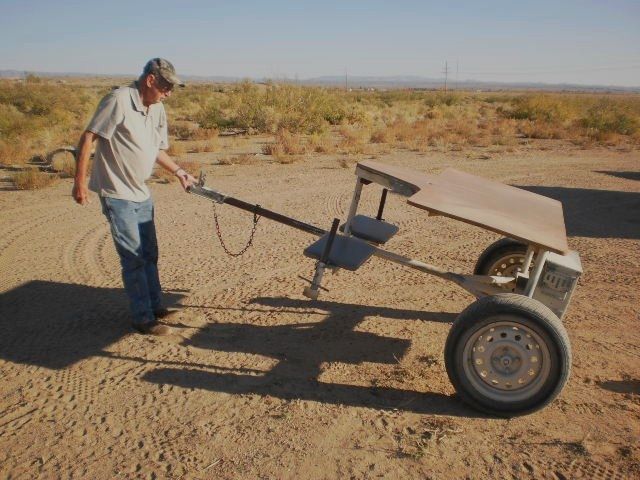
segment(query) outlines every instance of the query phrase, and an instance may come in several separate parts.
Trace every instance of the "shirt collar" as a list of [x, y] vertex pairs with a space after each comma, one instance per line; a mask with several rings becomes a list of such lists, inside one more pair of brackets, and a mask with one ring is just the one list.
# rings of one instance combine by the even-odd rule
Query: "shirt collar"
[[137, 82], [133, 82], [130, 86], [130, 95], [135, 109], [140, 112], [146, 115], [148, 113], [148, 109], [144, 106], [138, 88]]

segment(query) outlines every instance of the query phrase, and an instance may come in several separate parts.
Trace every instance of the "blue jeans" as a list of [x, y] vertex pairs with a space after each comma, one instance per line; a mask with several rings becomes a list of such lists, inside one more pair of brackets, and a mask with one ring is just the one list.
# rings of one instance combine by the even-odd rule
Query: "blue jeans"
[[154, 220], [154, 210], [152, 198], [139, 202], [104, 197], [100, 197], [103, 212], [109, 221], [115, 246], [120, 258], [124, 287], [128, 297], [134, 324], [139, 325], [150, 323], [155, 321], [154, 311], [161, 309], [161, 287], [159, 279], [157, 264], [158, 258], [158, 248]]

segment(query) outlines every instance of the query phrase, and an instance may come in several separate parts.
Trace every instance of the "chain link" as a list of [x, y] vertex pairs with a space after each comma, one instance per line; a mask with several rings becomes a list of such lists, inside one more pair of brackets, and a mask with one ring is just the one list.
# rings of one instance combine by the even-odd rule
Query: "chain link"
[[[230, 251], [225, 244], [223, 240], [218, 219], [215, 203], [213, 203], [214, 219], [217, 236], [224, 251], [230, 256], [234, 257], [238, 257], [244, 254], [252, 245], [258, 222], [261, 217], [257, 215], [255, 211], [253, 213], [253, 224], [251, 233], [248, 242], [239, 252], [235, 253]], [[256, 205], [256, 208], [259, 208], [259, 205]]]

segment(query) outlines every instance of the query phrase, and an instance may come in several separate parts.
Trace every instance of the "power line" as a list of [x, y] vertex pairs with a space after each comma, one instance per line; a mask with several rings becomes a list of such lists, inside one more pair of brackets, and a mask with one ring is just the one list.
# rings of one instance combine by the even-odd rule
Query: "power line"
[[445, 94], [447, 91], [448, 70], [448, 63], [449, 62], [445, 61], [445, 67], [443, 72], [445, 75], [445, 79], [444, 88]]

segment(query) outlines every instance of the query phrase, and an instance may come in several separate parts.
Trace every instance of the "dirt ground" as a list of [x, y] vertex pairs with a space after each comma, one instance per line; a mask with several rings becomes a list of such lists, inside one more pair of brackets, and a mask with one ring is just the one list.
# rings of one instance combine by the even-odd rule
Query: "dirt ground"
[[[116, 254], [97, 199], [84, 209], [70, 200], [70, 179], [43, 191], [0, 191], [0, 476], [4, 478], [204, 478], [341, 479], [386, 478], [486, 478], [619, 479], [640, 477], [640, 157], [637, 151], [597, 148], [586, 150], [560, 143], [540, 144], [533, 148], [492, 155], [400, 151], [377, 155], [377, 160], [435, 173], [450, 166], [547, 195], [563, 201], [570, 247], [580, 252], [584, 272], [565, 321], [573, 349], [573, 374], [559, 398], [541, 412], [508, 420], [487, 417], [459, 402], [447, 377], [443, 357], [445, 339], [454, 317], [474, 299], [454, 284], [374, 258], [358, 271], [328, 274], [319, 301], [308, 301], [301, 293], [314, 264], [301, 253], [314, 237], [262, 218], [259, 222], [253, 247], [236, 260], [225, 255], [214, 233], [212, 203], [181, 192], [176, 184], [154, 184], [162, 282], [169, 303], [184, 307], [168, 322], [177, 327], [178, 335], [152, 339], [132, 332]], [[216, 166], [215, 154], [198, 154], [211, 187], [327, 229], [335, 216], [345, 219], [354, 183], [353, 167], [341, 168], [335, 156], [312, 156], [293, 164]], [[385, 218], [401, 227], [387, 249], [443, 267], [470, 272], [480, 252], [498, 235], [412, 208], [400, 196], [389, 196]], [[221, 205], [218, 212], [224, 239], [234, 251], [244, 245], [251, 230], [252, 215]], [[375, 214], [380, 189], [371, 186], [363, 192], [362, 211]]]

